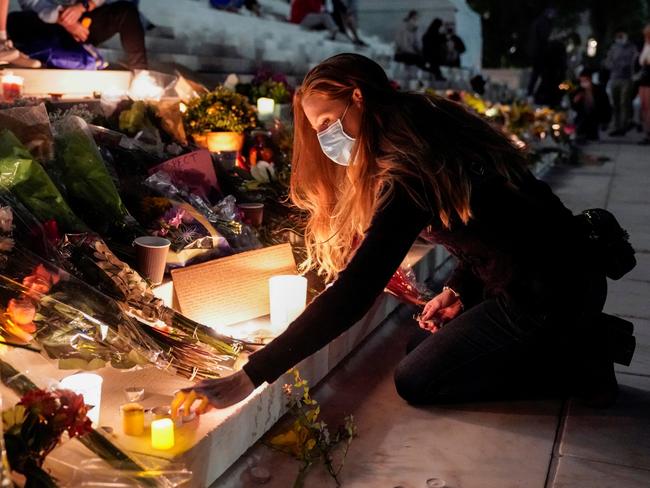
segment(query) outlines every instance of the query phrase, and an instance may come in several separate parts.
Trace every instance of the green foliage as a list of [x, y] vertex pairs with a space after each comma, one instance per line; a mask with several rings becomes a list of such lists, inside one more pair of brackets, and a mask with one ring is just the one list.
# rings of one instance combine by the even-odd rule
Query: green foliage
[[230, 132], [243, 133], [245, 130], [255, 128], [257, 124], [256, 112], [245, 96], [234, 92], [224, 87], [220, 86], [213, 91], [194, 99], [189, 102], [184, 117], [184, 121], [187, 132], [191, 134], [207, 132]]
[[257, 85], [253, 85], [251, 88], [251, 99], [256, 100], [261, 97], [272, 98], [277, 104], [283, 104], [291, 102], [292, 95], [286, 84], [282, 82], [271, 80], [267, 80]]
[[[306, 476], [310, 467], [321, 459], [328, 472], [340, 487], [340, 482], [338, 477], [342, 469], [351, 443], [356, 434], [356, 427], [352, 416], [346, 416], [343, 425], [339, 426], [334, 435], [330, 433], [328, 426], [320, 418], [321, 409], [317, 401], [310, 397], [310, 391], [307, 381], [302, 379], [298, 370], [293, 368], [294, 385], [284, 385], [284, 391], [288, 398], [288, 405], [289, 413], [295, 419], [289, 430], [270, 439], [269, 443], [270, 447], [289, 454], [302, 463], [293, 487], [300, 488], [304, 486]], [[335, 462], [333, 456], [335, 450], [340, 443], [345, 443], [339, 466], [335, 467]]]

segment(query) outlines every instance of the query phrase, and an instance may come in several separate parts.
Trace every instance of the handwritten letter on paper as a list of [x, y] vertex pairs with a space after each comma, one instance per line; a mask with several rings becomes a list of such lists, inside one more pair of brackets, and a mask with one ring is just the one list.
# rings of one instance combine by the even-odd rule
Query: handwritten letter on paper
[[181, 312], [194, 320], [212, 327], [226, 326], [263, 316], [269, 314], [269, 291], [268, 280], [271, 276], [283, 274], [297, 274], [296, 267], [290, 244], [282, 244], [267, 248], [251, 251], [172, 271], [174, 289]]

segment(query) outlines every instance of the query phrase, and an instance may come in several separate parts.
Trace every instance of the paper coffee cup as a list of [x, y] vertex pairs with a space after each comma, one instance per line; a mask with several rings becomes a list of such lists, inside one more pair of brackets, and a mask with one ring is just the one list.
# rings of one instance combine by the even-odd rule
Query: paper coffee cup
[[242, 203], [238, 205], [239, 209], [244, 213], [244, 217], [245, 221], [249, 222], [254, 227], [258, 227], [262, 225], [263, 217], [264, 203]]
[[159, 284], [162, 282], [165, 270], [167, 256], [171, 242], [167, 239], [153, 236], [144, 236], [135, 239], [134, 244], [136, 251], [136, 260], [138, 271], [153, 284]]

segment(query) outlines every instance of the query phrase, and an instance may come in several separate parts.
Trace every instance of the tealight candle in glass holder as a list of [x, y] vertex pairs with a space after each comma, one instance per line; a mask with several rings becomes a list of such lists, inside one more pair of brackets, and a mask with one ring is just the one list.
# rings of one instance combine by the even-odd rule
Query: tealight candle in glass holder
[[123, 434], [131, 436], [141, 436], [144, 432], [144, 410], [143, 406], [137, 403], [127, 403], [120, 407]]

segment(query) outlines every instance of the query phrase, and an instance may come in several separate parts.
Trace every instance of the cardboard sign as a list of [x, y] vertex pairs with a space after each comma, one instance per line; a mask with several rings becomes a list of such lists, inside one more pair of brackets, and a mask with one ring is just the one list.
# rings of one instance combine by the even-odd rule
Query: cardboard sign
[[296, 265], [289, 243], [251, 251], [172, 271], [174, 290], [181, 313], [196, 321], [211, 327], [218, 328], [249, 320], [269, 314], [269, 289], [268, 280], [272, 275], [297, 274]]
[[201, 149], [169, 160], [151, 169], [150, 174], [162, 171], [170, 175], [172, 181], [181, 183], [195, 193], [206, 199], [212, 188], [219, 190], [217, 178], [210, 153], [206, 149]]

